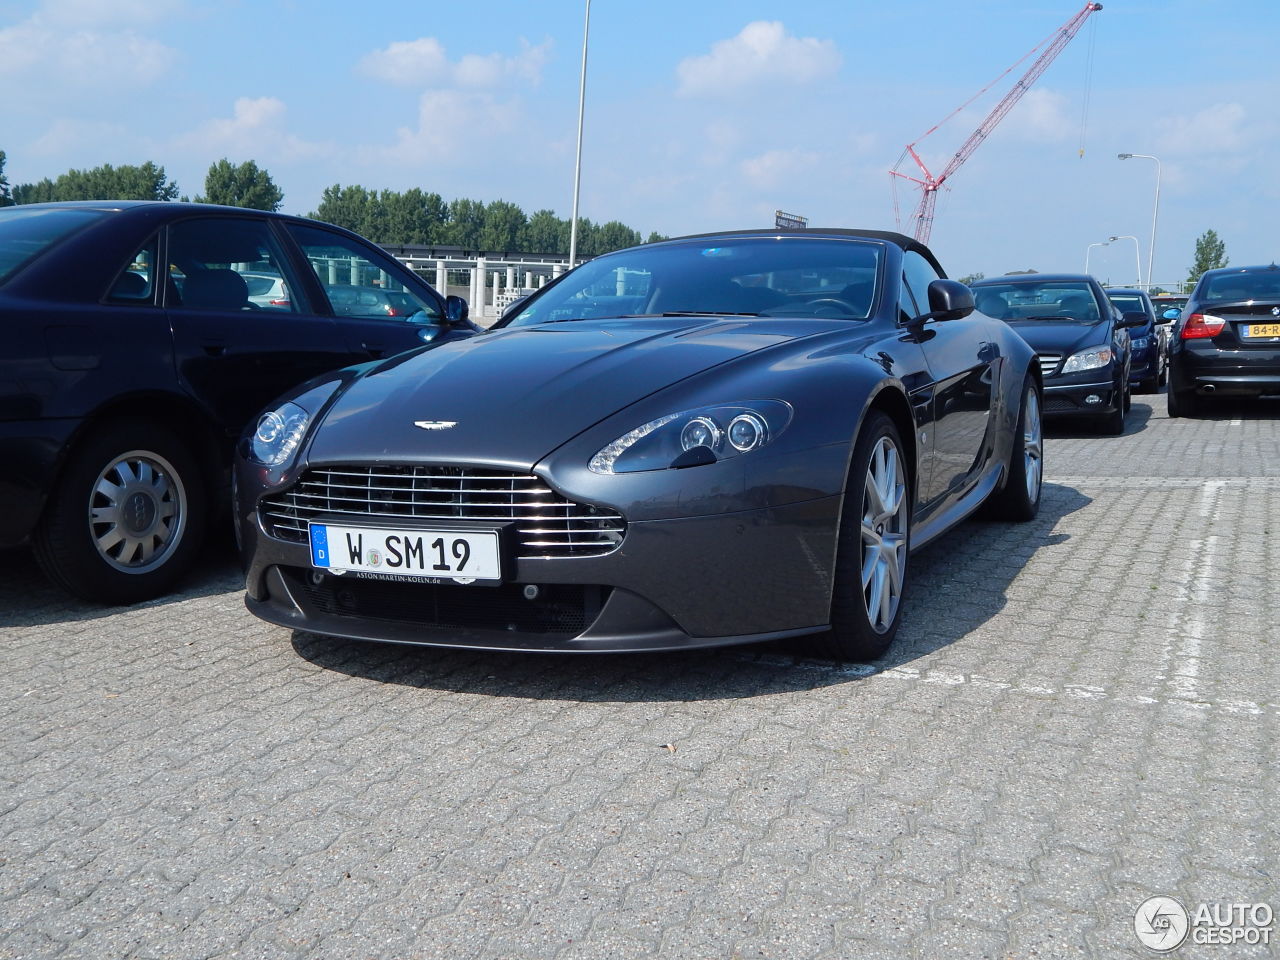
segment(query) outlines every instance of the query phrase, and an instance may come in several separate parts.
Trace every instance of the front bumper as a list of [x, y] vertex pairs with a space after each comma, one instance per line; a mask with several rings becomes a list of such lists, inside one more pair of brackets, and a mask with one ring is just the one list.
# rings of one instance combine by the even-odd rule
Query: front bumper
[[[1044, 384], [1044, 397], [1043, 414], [1049, 417], [1074, 416], [1094, 416], [1114, 410], [1121, 399], [1113, 380], [1079, 383], [1060, 383], [1049, 377]], [[1099, 397], [1098, 401], [1091, 403], [1085, 401], [1090, 397]]]
[[[828, 626], [835, 547], [842, 497], [829, 497], [735, 513], [629, 523], [621, 547], [601, 557], [516, 558], [513, 575], [500, 587], [361, 579], [313, 570], [308, 546], [269, 537], [253, 515], [240, 517], [247, 567], [247, 607], [262, 619], [291, 628], [347, 638], [409, 644], [496, 650], [604, 652], [678, 649], [760, 641], [821, 631]], [[526, 597], [524, 586], [537, 586], [537, 597]]]
[[1129, 379], [1131, 384], [1137, 384], [1145, 380], [1155, 379], [1159, 375], [1160, 363], [1160, 350], [1156, 346], [1140, 351], [1134, 351], [1131, 361]]

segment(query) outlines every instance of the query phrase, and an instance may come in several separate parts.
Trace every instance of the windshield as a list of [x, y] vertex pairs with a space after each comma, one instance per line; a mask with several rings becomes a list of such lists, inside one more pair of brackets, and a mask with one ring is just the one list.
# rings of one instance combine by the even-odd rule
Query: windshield
[[635, 247], [605, 255], [580, 266], [543, 293], [532, 298], [504, 327], [593, 319], [693, 314], [866, 319], [876, 296], [882, 245], [870, 240], [760, 236]]
[[4, 283], [22, 267], [56, 242], [92, 221], [104, 215], [103, 211], [59, 208], [13, 206], [0, 211], [0, 283]]
[[1008, 321], [1043, 321], [1096, 323], [1102, 320], [1090, 285], [1080, 281], [1033, 281], [986, 284], [974, 288], [976, 309], [991, 317]]
[[1114, 305], [1123, 312], [1138, 312], [1146, 314], [1148, 312], [1146, 305], [1143, 301], [1142, 297], [1134, 295], [1109, 295], [1109, 298]]

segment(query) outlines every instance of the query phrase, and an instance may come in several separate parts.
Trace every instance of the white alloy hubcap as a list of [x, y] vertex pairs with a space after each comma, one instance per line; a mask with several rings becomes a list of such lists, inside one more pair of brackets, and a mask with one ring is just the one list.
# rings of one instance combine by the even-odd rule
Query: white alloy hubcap
[[861, 529], [862, 555], [861, 573], [863, 596], [870, 624], [879, 633], [885, 633], [894, 621], [902, 593], [907, 547], [907, 490], [899, 450], [888, 436], [879, 439], [873, 449], [865, 478]]

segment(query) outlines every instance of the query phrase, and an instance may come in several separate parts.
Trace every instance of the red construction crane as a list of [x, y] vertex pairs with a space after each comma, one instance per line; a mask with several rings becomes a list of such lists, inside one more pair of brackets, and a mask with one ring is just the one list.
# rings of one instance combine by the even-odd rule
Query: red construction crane
[[[912, 181], [921, 187], [922, 195], [913, 215], [916, 239], [924, 244], [929, 241], [937, 195], [940, 188], [976, 150], [1079, 31], [1090, 15], [1102, 9], [1102, 3], [1090, 2], [1054, 33], [1050, 43], [1032, 65], [963, 144], [938, 176], [932, 175], [914, 148], [917, 144], [987, 91], [1041, 46], [1043, 42], [1010, 67], [994, 81], [942, 121], [931, 128], [916, 141], [907, 145], [890, 175]], [[900, 173], [898, 168], [909, 154], [922, 173], [923, 179]], [[901, 226], [895, 186], [894, 197], [895, 217]]]

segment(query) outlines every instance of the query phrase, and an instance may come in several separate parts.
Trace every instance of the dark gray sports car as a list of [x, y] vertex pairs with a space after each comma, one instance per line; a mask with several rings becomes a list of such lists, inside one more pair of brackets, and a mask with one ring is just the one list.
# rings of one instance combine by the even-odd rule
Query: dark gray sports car
[[1040, 371], [1030, 347], [1005, 324], [974, 313], [970, 290], [946, 278], [929, 249], [897, 233], [813, 229], [801, 231], [746, 231], [689, 237], [622, 250], [588, 262], [538, 292], [486, 333], [325, 376], [284, 397], [241, 442], [237, 470], [237, 520], [246, 560], [249, 610], [273, 623], [350, 638], [475, 648], [574, 651], [653, 650], [749, 642], [825, 631], [833, 655], [862, 660], [882, 654], [898, 629], [910, 554], [983, 505], [1010, 519], [1029, 520], [1039, 508], [1042, 468]]

